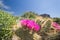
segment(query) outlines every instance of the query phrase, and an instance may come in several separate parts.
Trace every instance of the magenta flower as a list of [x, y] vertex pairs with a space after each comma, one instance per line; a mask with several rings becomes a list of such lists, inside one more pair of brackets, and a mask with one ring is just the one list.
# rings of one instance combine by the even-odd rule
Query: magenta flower
[[60, 29], [60, 25], [58, 23], [54, 22], [53, 21], [52, 26], [59, 30]]
[[20, 21], [22, 25], [26, 26], [27, 25], [27, 21], [26, 20], [22, 20]]
[[31, 30], [39, 31], [40, 30], [40, 26], [34, 21], [32, 20], [24, 19], [20, 21], [22, 25], [27, 26], [28, 29], [33, 29]]
[[38, 24], [35, 24], [34, 26], [34, 30], [39, 31], [39, 30], [41, 27], [40, 28]]

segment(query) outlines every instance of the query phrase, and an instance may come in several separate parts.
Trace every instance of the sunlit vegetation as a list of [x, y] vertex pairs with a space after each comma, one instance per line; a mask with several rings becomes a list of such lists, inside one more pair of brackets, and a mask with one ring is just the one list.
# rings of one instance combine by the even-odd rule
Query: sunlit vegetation
[[60, 24], [60, 18], [53, 18], [54, 21]]
[[[60, 40], [59, 36], [60, 37], [59, 33], [60, 34], [60, 31], [55, 29], [53, 26], [51, 26], [51, 24], [54, 21], [54, 22], [57, 22], [58, 24], [60, 24], [60, 18], [51, 18], [50, 15], [47, 14], [38, 15], [35, 12], [32, 12], [30, 11], [30, 12], [25, 12], [23, 15], [20, 16], [15, 16], [9, 13], [2, 10], [0, 10], [0, 40], [13, 40], [12, 38], [13, 38], [14, 35], [16, 36], [16, 38], [14, 38], [15, 40]], [[17, 23], [19, 23], [21, 19], [30, 19], [30, 20], [34, 20], [40, 26], [41, 26], [41, 30], [37, 32], [33, 31], [33, 30], [28, 30], [28, 28], [25, 28], [20, 24], [20, 26]], [[18, 29], [14, 31], [13, 28], [14, 25], [16, 25], [16, 29], [18, 27]], [[22, 28], [19, 28], [21, 26]], [[49, 21], [48, 19], [50, 19]], [[56, 34], [54, 34], [56, 32]], [[53, 20], [51, 21], [51, 20]], [[17, 25], [18, 25], [18, 26]]]
[[35, 19], [35, 17], [34, 12], [26, 12], [26, 14], [25, 12], [23, 16], [22, 14], [22, 17], [30, 19]]
[[3, 11], [0, 11], [0, 40], [12, 40], [10, 39], [12, 36], [12, 32], [13, 34], [12, 29], [12, 25], [16, 24], [16, 18], [12, 15], [7, 12]]

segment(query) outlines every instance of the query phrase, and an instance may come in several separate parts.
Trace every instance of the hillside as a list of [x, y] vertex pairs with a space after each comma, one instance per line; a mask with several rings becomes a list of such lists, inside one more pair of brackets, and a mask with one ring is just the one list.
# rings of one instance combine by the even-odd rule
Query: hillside
[[[18, 17], [12, 15], [4, 11], [0, 11], [0, 40], [57, 40], [55, 39], [60, 40], [59, 36], [60, 38], [59, 32], [60, 34], [60, 30], [58, 30], [51, 25], [52, 23], [53, 22], [57, 22], [60, 26], [60, 18], [51, 18], [48, 14], [44, 15], [43, 14], [39, 15], [33, 12], [25, 12], [22, 16]], [[40, 27], [41, 25], [41, 29], [37, 32], [32, 30], [27, 29], [29, 28], [24, 28], [21, 24], [20, 20], [22, 20], [23, 19], [27, 19], [35, 21]]]

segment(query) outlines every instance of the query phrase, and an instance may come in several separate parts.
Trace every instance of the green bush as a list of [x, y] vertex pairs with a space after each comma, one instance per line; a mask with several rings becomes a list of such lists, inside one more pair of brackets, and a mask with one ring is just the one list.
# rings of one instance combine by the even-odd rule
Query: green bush
[[0, 10], [0, 40], [12, 40], [10, 39], [12, 36], [12, 25], [16, 24], [16, 18], [12, 15], [7, 12]]
[[53, 21], [56, 22], [60, 24], [60, 18], [53, 18]]

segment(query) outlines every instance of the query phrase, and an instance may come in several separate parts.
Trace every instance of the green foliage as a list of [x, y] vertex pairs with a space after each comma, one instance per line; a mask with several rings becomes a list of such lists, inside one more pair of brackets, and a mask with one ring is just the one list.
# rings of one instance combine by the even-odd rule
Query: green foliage
[[22, 17], [33, 19], [35, 18], [35, 13], [33, 12], [26, 12]]
[[[28, 18], [28, 19], [34, 19], [34, 21], [37, 15], [34, 12], [27, 12], [25, 14], [20, 17], [17, 16], [14, 16], [10, 14], [8, 12], [2, 11], [0, 10], [0, 40], [11, 40], [13, 34], [12, 27], [13, 27], [13, 25], [15, 25], [17, 21], [19, 22], [19, 20], [21, 20], [21, 19], [27, 19]], [[43, 28], [41, 27], [41, 31], [38, 32], [39, 32], [42, 38], [42, 40], [45, 40], [46, 37], [48, 40], [56, 40], [59, 39], [60, 35], [56, 35], [54, 36], [53, 34], [52, 36], [49, 36], [49, 34], [47, 34], [49, 31], [51, 26], [51, 21], [49, 20], [47, 22], [44, 26]], [[35, 33], [33, 32], [33, 34], [28, 33], [30, 32], [30, 30], [24, 30], [24, 28], [21, 29], [20, 28], [18, 30], [16, 30], [15, 34], [23, 40], [33, 40], [33, 34]], [[53, 21], [54, 21], [60, 24], [60, 18], [53, 18]], [[38, 23], [40, 25], [42, 24], [42, 22], [39, 20], [36, 21], [36, 23]], [[45, 17], [46, 15], [41, 15], [44, 16], [44, 18], [46, 18], [47, 19], [47, 17]], [[43, 23], [46, 22], [44, 21]], [[49, 16], [48, 14], [47, 16]], [[18, 20], [17, 20], [18, 19]], [[44, 20], [44, 19], [43, 19]], [[38, 33], [37, 33], [38, 34]], [[60, 34], [60, 33], [59, 33]], [[48, 38], [49, 37], [49, 38]], [[58, 37], [58, 38], [57, 38]]]
[[3, 40], [9, 40], [7, 39], [11, 38], [12, 32], [12, 25], [16, 24], [16, 18], [12, 15], [7, 12], [3, 11], [0, 10], [0, 39]]
[[54, 21], [60, 24], [60, 18], [53, 18], [53, 22]]

